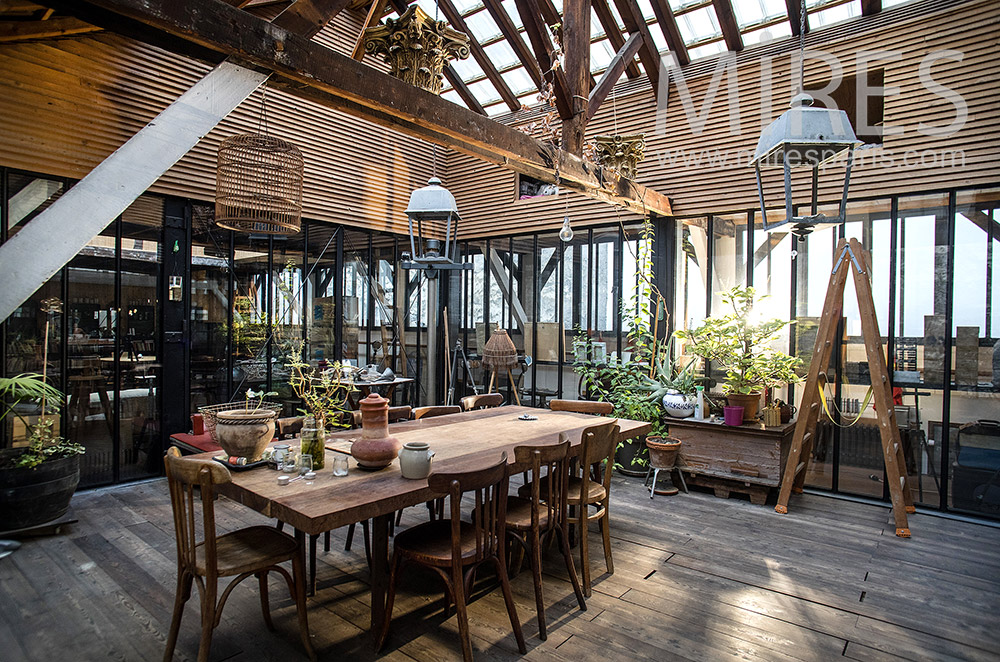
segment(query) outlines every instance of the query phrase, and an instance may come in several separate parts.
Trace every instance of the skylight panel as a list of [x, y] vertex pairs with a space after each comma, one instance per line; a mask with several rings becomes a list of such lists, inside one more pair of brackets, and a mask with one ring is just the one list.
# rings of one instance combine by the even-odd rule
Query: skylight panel
[[501, 75], [516, 96], [531, 92], [536, 90], [534, 82], [522, 66], [509, 71], [503, 72]]
[[457, 59], [450, 61], [457, 74], [465, 81], [479, 77], [483, 77], [485, 75], [478, 63], [471, 57], [461, 60]]
[[491, 62], [500, 70], [511, 67], [521, 62], [508, 43], [503, 40], [483, 48]]
[[715, 15], [715, 11], [710, 7], [702, 7], [677, 17], [677, 26], [680, 30], [685, 44], [691, 44], [718, 36], [723, 33], [719, 28], [719, 22]]
[[738, 25], [741, 29], [763, 23], [787, 15], [787, 8], [783, 0], [740, 0], [732, 3]]
[[[669, 4], [671, 8], [675, 13], [693, 5], [700, 4], [704, 0], [669, 0]], [[736, 2], [743, 1], [741, 0], [736, 0]]]
[[500, 95], [489, 80], [485, 79], [468, 86], [470, 91], [480, 102], [484, 107], [501, 99]]
[[595, 11], [591, 7], [591, 19], [590, 17], [591, 25], [591, 35], [592, 39], [602, 36], [604, 33], [604, 29]]
[[746, 32], [742, 34], [743, 42], [747, 46], [766, 43], [777, 39], [786, 38], [792, 36], [791, 27], [788, 21], [783, 21], [767, 27]]
[[460, 14], [464, 15], [472, 10], [483, 6], [482, 0], [453, 0], [454, 5]]
[[518, 13], [514, 0], [502, 0], [502, 6], [514, 24], [519, 30], [523, 28], [523, 24]]
[[860, 0], [856, 0], [853, 2], [844, 4], [810, 13], [808, 14], [810, 27], [820, 28], [847, 20], [860, 15]]
[[492, 117], [504, 114], [510, 112], [509, 108], [506, 104], [501, 102], [502, 103], [497, 103], [484, 106], [484, 110], [486, 111], [488, 116]]
[[465, 21], [473, 37], [480, 43], [484, 42], [502, 35], [501, 31], [487, 11], [483, 10], [465, 17]]
[[650, 34], [654, 42], [657, 52], [664, 52], [668, 50], [668, 45], [662, 31], [658, 29], [650, 29]]
[[435, 0], [417, 0], [416, 4], [417, 4], [432, 18], [436, 17], [440, 20], [444, 20], [440, 12]]
[[688, 50], [688, 55], [692, 61], [701, 58], [712, 56], [726, 51], [725, 42], [720, 40], [694, 48]]
[[611, 12], [616, 22], [619, 27], [621, 32], [625, 31], [624, 23], [619, 12], [617, 7], [615, 3], [609, 0], [608, 4]]
[[445, 99], [451, 102], [464, 107], [465, 105], [461, 98], [456, 91], [452, 90], [441, 92], [440, 96]]
[[637, 4], [644, 18], [648, 21], [656, 19], [654, 14], [650, 0], [637, 0]]
[[615, 54], [614, 50], [608, 40], [604, 40], [592, 44], [590, 62], [592, 71], [601, 71], [607, 68]]
[[563, 7], [563, 0], [553, 0], [553, 4], [560, 15], [562, 15]]

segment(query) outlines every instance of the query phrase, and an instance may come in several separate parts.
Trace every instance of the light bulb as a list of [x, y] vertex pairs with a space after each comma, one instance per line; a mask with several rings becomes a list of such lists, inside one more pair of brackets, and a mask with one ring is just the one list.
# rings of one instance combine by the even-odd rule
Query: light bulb
[[568, 242], [572, 241], [574, 234], [572, 229], [570, 226], [570, 220], [567, 214], [564, 218], [564, 222], [562, 227], [559, 233], [559, 238], [564, 242]]

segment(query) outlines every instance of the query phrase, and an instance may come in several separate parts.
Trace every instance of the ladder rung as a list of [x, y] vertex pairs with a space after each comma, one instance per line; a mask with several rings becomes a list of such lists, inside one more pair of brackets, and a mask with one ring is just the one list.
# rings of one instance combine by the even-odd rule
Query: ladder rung
[[906, 481], [906, 477], [904, 476], [900, 476], [899, 479], [901, 488], [904, 487], [905, 487]]
[[812, 432], [805, 432], [802, 441], [803, 445], [807, 443], [811, 440], [813, 436]]
[[797, 475], [805, 468], [806, 464], [805, 462], [800, 462], [797, 466], [795, 470], [795, 475]]

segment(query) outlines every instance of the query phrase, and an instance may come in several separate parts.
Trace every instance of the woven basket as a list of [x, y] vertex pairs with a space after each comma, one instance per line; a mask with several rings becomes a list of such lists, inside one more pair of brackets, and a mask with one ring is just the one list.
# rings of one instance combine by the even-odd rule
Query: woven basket
[[[244, 400], [221, 404], [200, 406], [198, 410], [203, 416], [205, 429], [210, 435], [213, 442], [218, 443], [218, 439], [216, 433], [216, 427], [218, 420], [217, 412], [235, 409], [245, 409], [247, 402]], [[282, 405], [276, 403], [265, 401], [254, 409], [266, 409], [273, 410], [277, 416], [280, 416], [282, 409]]]
[[301, 224], [302, 192], [304, 173], [304, 161], [302, 153], [295, 145], [275, 137], [257, 134], [239, 134], [225, 139], [218, 148], [215, 222], [219, 227], [237, 231], [278, 235], [293, 235], [299, 232]]
[[495, 371], [504, 371], [514, 367], [517, 363], [517, 349], [505, 329], [497, 329], [491, 336], [483, 348], [483, 357], [482, 361], [485, 366]]

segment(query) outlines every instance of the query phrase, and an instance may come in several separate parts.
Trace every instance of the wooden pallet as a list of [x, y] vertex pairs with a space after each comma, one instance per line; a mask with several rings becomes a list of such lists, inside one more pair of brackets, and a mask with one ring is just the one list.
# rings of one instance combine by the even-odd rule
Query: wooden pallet
[[834, 269], [831, 274], [810, 368], [799, 410], [799, 416], [782, 479], [776, 511], [783, 514], [788, 512], [788, 502], [792, 492], [801, 494], [823, 404], [823, 389], [827, 381], [826, 372], [837, 336], [837, 327], [843, 313], [844, 289], [848, 273], [853, 274], [872, 386], [874, 404], [880, 431], [886, 475], [893, 508], [897, 537], [911, 537], [906, 514], [915, 512], [909, 487], [899, 430], [897, 426], [887, 365], [877, 321], [871, 286], [871, 259], [856, 238], [849, 241], [842, 239], [838, 244]]
[[768, 486], [730, 478], [724, 478], [694, 473], [686, 472], [686, 483], [694, 485], [713, 489], [716, 497], [723, 498], [728, 498], [731, 493], [744, 494], [748, 495], [752, 504], [757, 505], [764, 505], [771, 490]]

